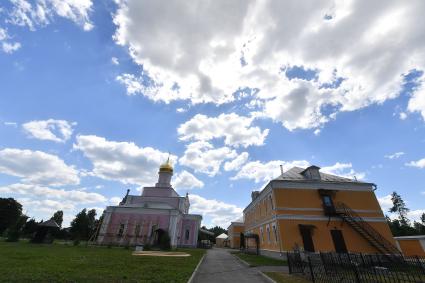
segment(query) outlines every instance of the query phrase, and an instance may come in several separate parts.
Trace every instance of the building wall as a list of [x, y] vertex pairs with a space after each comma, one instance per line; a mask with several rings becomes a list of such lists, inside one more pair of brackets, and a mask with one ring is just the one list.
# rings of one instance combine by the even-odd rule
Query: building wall
[[425, 239], [397, 239], [398, 244], [402, 252], [405, 256], [425, 256]]
[[181, 222], [181, 226], [179, 238], [179, 246], [188, 247], [195, 247], [197, 246], [197, 242], [198, 232], [200, 224], [200, 221], [195, 219], [183, 219]]
[[238, 249], [239, 249], [240, 245], [240, 233], [243, 233], [244, 231], [244, 226], [243, 224], [233, 223], [228, 227], [228, 234], [230, 243], [229, 243], [231, 248]]
[[[330, 231], [334, 229], [341, 230], [348, 252], [377, 253], [376, 249], [372, 246], [358, 233], [350, 226], [339, 218], [335, 217], [329, 218], [324, 212], [322, 198], [317, 189], [326, 189], [326, 184], [308, 185], [296, 184], [289, 188], [275, 186], [272, 190], [270, 183], [258, 197], [244, 210], [245, 224], [245, 232], [250, 232], [260, 235], [260, 250], [278, 252], [292, 250], [297, 247], [304, 247], [298, 224], [313, 225], [313, 243], [316, 251], [335, 251], [334, 245]], [[351, 183], [338, 185], [332, 184], [332, 190], [337, 191], [331, 196], [334, 203], [342, 202], [351, 208], [369, 224], [391, 243], [395, 244], [393, 237], [371, 186], [366, 184], [362, 186], [357, 184], [350, 187]]]

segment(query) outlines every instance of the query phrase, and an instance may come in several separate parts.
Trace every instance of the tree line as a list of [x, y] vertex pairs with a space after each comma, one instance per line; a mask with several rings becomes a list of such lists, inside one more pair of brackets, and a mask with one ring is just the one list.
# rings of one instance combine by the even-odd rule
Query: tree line
[[[22, 206], [19, 202], [12, 198], [0, 198], [0, 236], [4, 237], [9, 241], [17, 241], [21, 238], [32, 238], [43, 220], [38, 222], [33, 218], [31, 218], [22, 212]], [[59, 228], [52, 231], [54, 238], [58, 239], [80, 241], [87, 241], [93, 236], [102, 219], [101, 218], [96, 218], [97, 214], [95, 209], [88, 210], [85, 208], [79, 212], [71, 222], [70, 227], [62, 227], [64, 214], [62, 210], [57, 211], [47, 220], [52, 219], [59, 225]]]
[[398, 193], [394, 191], [391, 195], [392, 207], [387, 211], [390, 213], [395, 213], [397, 216], [397, 218], [391, 219], [387, 214], [386, 217], [387, 221], [394, 236], [404, 236], [425, 235], [425, 213], [421, 214], [419, 221], [412, 221], [408, 218], [408, 214], [410, 210], [402, 198]]

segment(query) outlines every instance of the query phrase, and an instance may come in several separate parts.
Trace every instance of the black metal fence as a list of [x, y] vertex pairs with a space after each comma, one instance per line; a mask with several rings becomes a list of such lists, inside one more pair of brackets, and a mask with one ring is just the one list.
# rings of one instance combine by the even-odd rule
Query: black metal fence
[[425, 258], [421, 257], [406, 257], [399, 255], [370, 255], [349, 253], [345, 254], [331, 253], [310, 253], [288, 252], [287, 255], [288, 264], [290, 273], [297, 273], [306, 275], [312, 282], [354, 282], [358, 283], [367, 282], [415, 283], [425, 283]]

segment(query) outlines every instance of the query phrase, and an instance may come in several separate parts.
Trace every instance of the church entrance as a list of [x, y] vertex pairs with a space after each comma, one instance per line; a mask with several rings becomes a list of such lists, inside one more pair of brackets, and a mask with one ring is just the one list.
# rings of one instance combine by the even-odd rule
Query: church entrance
[[160, 241], [165, 232], [163, 229], [159, 228], [154, 231], [153, 244], [154, 246], [158, 246], [160, 245]]

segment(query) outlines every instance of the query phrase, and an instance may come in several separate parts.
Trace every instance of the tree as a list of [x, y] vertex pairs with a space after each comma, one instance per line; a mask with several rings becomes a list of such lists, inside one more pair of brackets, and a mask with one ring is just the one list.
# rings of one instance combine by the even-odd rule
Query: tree
[[55, 212], [51, 218], [53, 220], [58, 224], [60, 228], [62, 227], [63, 219], [63, 211], [61, 210], [59, 210]]
[[88, 221], [86, 209], [83, 209], [82, 211], [77, 214], [75, 218], [71, 223], [70, 231], [72, 239], [77, 240], [82, 240], [86, 239], [86, 235], [88, 234]]
[[89, 240], [90, 236], [94, 233], [96, 226], [96, 210], [94, 209], [88, 211], [88, 213], [86, 209], [83, 209], [82, 211], [77, 214], [75, 218], [71, 223], [70, 231], [71, 235], [72, 240]]
[[398, 213], [399, 217], [399, 219], [402, 225], [409, 225], [409, 221], [407, 217], [407, 213], [410, 211], [407, 207], [404, 201], [398, 193], [394, 191], [391, 195], [391, 198], [393, 205], [389, 210], [389, 212], [394, 213]]
[[34, 220], [36, 219], [32, 218], [26, 222], [23, 228], [22, 233], [24, 237], [31, 238], [36, 231], [39, 223]]
[[7, 230], [7, 239], [5, 239], [9, 242], [17, 242], [20, 238], [21, 237], [23, 228], [28, 218], [28, 217], [24, 215], [20, 215], [17, 220], [15, 224], [11, 225]]
[[22, 205], [14, 199], [12, 198], [0, 198], [0, 235], [3, 234], [6, 229], [14, 225], [18, 222], [19, 218], [22, 214]]

